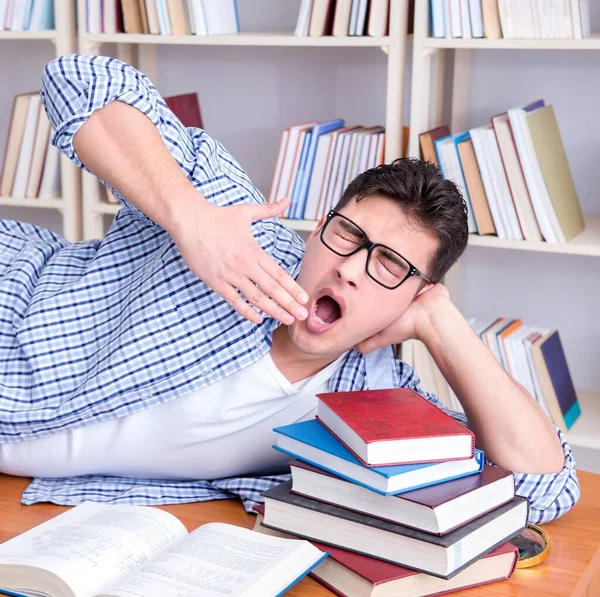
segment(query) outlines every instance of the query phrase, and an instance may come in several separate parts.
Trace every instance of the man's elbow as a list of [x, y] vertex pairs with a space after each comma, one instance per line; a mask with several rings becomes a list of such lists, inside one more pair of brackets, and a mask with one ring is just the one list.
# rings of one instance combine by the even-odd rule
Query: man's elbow
[[571, 510], [578, 502], [581, 494], [579, 482], [575, 471], [572, 470], [567, 481], [558, 495], [554, 499], [543, 496], [530, 503], [529, 522], [536, 524], [548, 523], [562, 516]]

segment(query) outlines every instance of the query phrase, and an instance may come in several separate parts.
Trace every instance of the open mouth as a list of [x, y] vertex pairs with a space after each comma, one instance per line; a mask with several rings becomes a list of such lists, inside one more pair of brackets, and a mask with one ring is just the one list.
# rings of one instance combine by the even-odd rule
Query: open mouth
[[322, 333], [328, 330], [343, 317], [345, 306], [342, 298], [334, 295], [329, 289], [323, 289], [316, 297], [313, 301], [306, 323], [308, 330], [314, 333]]

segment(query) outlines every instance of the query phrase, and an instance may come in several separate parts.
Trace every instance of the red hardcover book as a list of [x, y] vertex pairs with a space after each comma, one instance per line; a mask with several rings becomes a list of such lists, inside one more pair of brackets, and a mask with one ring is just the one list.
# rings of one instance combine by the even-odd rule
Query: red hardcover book
[[198, 97], [196, 93], [189, 93], [180, 95], [164, 98], [167, 105], [182, 123], [185, 127], [204, 128], [203, 125]]
[[[426, 597], [443, 594], [471, 587], [483, 585], [508, 579], [514, 571], [518, 557], [518, 549], [507, 542], [481, 558], [452, 578], [447, 580], [417, 572], [400, 566], [316, 542], [311, 542], [316, 547], [329, 553], [329, 557], [313, 570], [309, 575], [340, 597], [370, 596], [375, 597], [381, 594], [390, 595], [402, 595], [409, 592], [413, 596]], [[259, 505], [254, 508], [258, 513], [257, 520], [254, 526], [254, 531], [290, 537], [294, 536], [269, 529], [261, 525], [264, 513], [264, 505]]]
[[299, 460], [292, 460], [290, 464], [293, 485], [292, 492], [323, 502], [437, 535], [446, 534], [511, 501], [514, 497], [514, 478], [511, 472], [496, 466], [485, 465], [481, 473], [476, 474], [391, 496], [384, 496]]
[[449, 415], [413, 390], [402, 388], [348, 392], [338, 392], [319, 394], [318, 419], [333, 434], [366, 466], [379, 466], [446, 461], [473, 458], [475, 439], [472, 432]]

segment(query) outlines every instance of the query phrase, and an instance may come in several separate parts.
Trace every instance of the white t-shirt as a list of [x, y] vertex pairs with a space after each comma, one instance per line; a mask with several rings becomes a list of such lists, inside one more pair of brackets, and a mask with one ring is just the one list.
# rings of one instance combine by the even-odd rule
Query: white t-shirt
[[328, 391], [328, 381], [340, 365], [343, 356], [312, 377], [292, 385], [278, 369], [268, 354], [256, 363], [218, 382], [190, 394], [125, 417], [58, 433], [30, 441], [0, 445], [0, 472], [19, 476], [63, 477], [92, 474], [144, 478], [177, 479], [215, 479], [250, 474], [279, 472], [291, 458], [272, 449], [275, 438], [272, 428], [315, 417], [317, 403], [316, 394]]

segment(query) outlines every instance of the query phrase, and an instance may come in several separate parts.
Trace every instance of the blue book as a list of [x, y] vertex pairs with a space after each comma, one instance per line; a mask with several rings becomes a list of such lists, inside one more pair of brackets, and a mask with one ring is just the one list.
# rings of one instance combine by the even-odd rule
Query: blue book
[[304, 165], [306, 160], [312, 136], [312, 129], [302, 132], [301, 131], [302, 146], [294, 178], [291, 195], [290, 219], [298, 219], [297, 213], [298, 213], [297, 205], [299, 193], [305, 171]]
[[344, 120], [340, 119], [335, 119], [317, 124], [312, 130], [310, 141], [303, 165], [303, 173], [297, 195], [293, 200], [293, 213], [292, 217], [299, 219], [304, 218], [304, 213], [314, 166], [315, 159], [319, 138], [323, 135], [335, 130], [342, 128], [344, 125]]
[[472, 459], [433, 463], [375, 467], [365, 467], [351, 454], [349, 450], [315, 419], [273, 429], [277, 435], [275, 449], [352, 482], [384, 495], [395, 495], [481, 472], [484, 464], [484, 453], [477, 449]]

